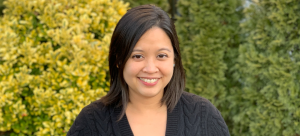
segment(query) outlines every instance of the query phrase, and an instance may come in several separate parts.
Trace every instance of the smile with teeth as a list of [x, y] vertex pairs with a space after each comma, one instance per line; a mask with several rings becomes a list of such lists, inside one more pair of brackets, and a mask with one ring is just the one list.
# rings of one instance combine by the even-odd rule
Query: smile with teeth
[[141, 79], [143, 81], [147, 83], [153, 83], [157, 81], [159, 79], [155, 78], [157, 79], [150, 79], [142, 78], [138, 78]]

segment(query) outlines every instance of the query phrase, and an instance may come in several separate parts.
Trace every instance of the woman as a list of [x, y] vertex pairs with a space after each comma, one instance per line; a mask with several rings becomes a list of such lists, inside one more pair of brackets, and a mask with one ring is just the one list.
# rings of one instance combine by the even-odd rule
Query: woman
[[92, 135], [111, 136], [166, 136], [206, 136], [204, 135], [213, 136], [228, 136], [229, 132], [227, 126], [220, 113], [207, 99], [185, 92], [185, 81], [184, 70], [182, 65], [178, 39], [176, 33], [174, 24], [166, 13], [159, 8], [152, 5], [142, 5], [129, 10], [121, 19], [117, 25], [112, 36], [109, 55], [110, 83], [110, 90], [107, 95], [85, 107], [79, 114], [67, 135], [72, 136], [87, 136]]

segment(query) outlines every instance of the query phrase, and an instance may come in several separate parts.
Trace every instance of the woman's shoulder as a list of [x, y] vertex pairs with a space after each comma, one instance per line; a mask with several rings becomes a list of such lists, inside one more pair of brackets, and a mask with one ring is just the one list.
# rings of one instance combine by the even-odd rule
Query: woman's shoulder
[[110, 110], [112, 109], [111, 106], [107, 106], [103, 104], [100, 100], [95, 100], [97, 101], [92, 102], [88, 105], [83, 108], [78, 116], [79, 118], [84, 116], [82, 115], [84, 115], [88, 118], [86, 119], [92, 120], [90, 119], [94, 120], [98, 120], [100, 119], [101, 121], [106, 120], [108, 116], [111, 116], [110, 112], [111, 112]]
[[202, 128], [206, 128], [205, 130], [209, 133], [213, 133], [217, 135], [224, 136], [230, 136], [229, 131], [227, 126], [220, 112], [209, 100], [205, 98], [191, 93], [185, 92], [182, 95], [180, 100], [182, 107], [184, 115], [187, 115], [186, 119], [190, 120], [190, 122], [194, 122], [197, 124], [197, 120], [199, 119], [201, 121], [199, 123], [201, 124]]
[[85, 118], [86, 115], [90, 115], [94, 113], [95, 112], [101, 112], [107, 110], [107, 108], [103, 103], [98, 100], [97, 100], [95, 101], [94, 101], [87, 105], [83, 108], [81, 110], [77, 117], [78, 118]]
[[183, 92], [181, 97], [181, 101], [185, 104], [194, 104], [192, 105], [198, 104], [202, 104], [202, 105], [204, 104], [210, 107], [214, 105], [207, 99], [203, 97], [196, 95], [192, 93], [187, 92]]
[[108, 110], [108, 106], [106, 106], [99, 100], [95, 100], [97, 101], [94, 101], [89, 104], [83, 108], [81, 112], [85, 112], [98, 111], [103, 111]]
[[184, 109], [194, 109], [191, 111], [196, 112], [206, 112], [212, 115], [217, 114], [215, 115], [222, 116], [218, 114], [220, 113], [219, 111], [209, 100], [203, 97], [187, 92], [183, 92], [183, 93], [180, 100]]
[[110, 115], [109, 112], [109, 107], [104, 105], [103, 103], [98, 100], [97, 100], [84, 107], [76, 118], [69, 131], [67, 135], [69, 136], [73, 135], [82, 134], [87, 135], [91, 135], [92, 133], [96, 133], [98, 128], [95, 128], [96, 125], [94, 124], [99, 124], [99, 122], [101, 122], [100, 125], [103, 124], [107, 124], [105, 125], [109, 124], [104, 122], [108, 122], [108, 118], [106, 118]]

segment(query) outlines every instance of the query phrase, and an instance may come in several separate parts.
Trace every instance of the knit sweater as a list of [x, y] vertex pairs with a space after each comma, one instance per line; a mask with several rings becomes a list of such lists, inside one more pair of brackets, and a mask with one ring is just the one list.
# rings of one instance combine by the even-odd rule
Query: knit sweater
[[[228, 136], [230, 135], [226, 124], [220, 113], [216, 108], [211, 102], [204, 98], [190, 93], [184, 92], [178, 102], [173, 111], [167, 113], [167, 119], [166, 136]], [[121, 120], [117, 121], [119, 115], [121, 111], [122, 107], [116, 108], [112, 106], [104, 106], [100, 101], [96, 101], [83, 108], [82, 110], [75, 120], [73, 124], [67, 134], [67, 136], [133, 136], [133, 133], [130, 127], [129, 123], [125, 114]]]

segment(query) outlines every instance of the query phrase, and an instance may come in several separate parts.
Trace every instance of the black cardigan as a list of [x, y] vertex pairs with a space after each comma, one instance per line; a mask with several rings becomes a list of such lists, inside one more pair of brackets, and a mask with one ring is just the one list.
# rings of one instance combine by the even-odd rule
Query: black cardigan
[[[166, 136], [228, 136], [230, 135], [226, 124], [219, 111], [213, 106], [211, 102], [206, 99], [196, 95], [190, 93], [184, 92], [181, 97], [173, 111], [167, 113], [167, 121]], [[110, 106], [105, 107], [101, 102], [96, 101], [83, 108], [82, 110], [71, 127], [66, 136], [133, 136], [130, 126], [125, 113], [124, 117], [118, 122], [116, 121], [118, 116], [121, 111], [121, 107], [117, 108]]]

